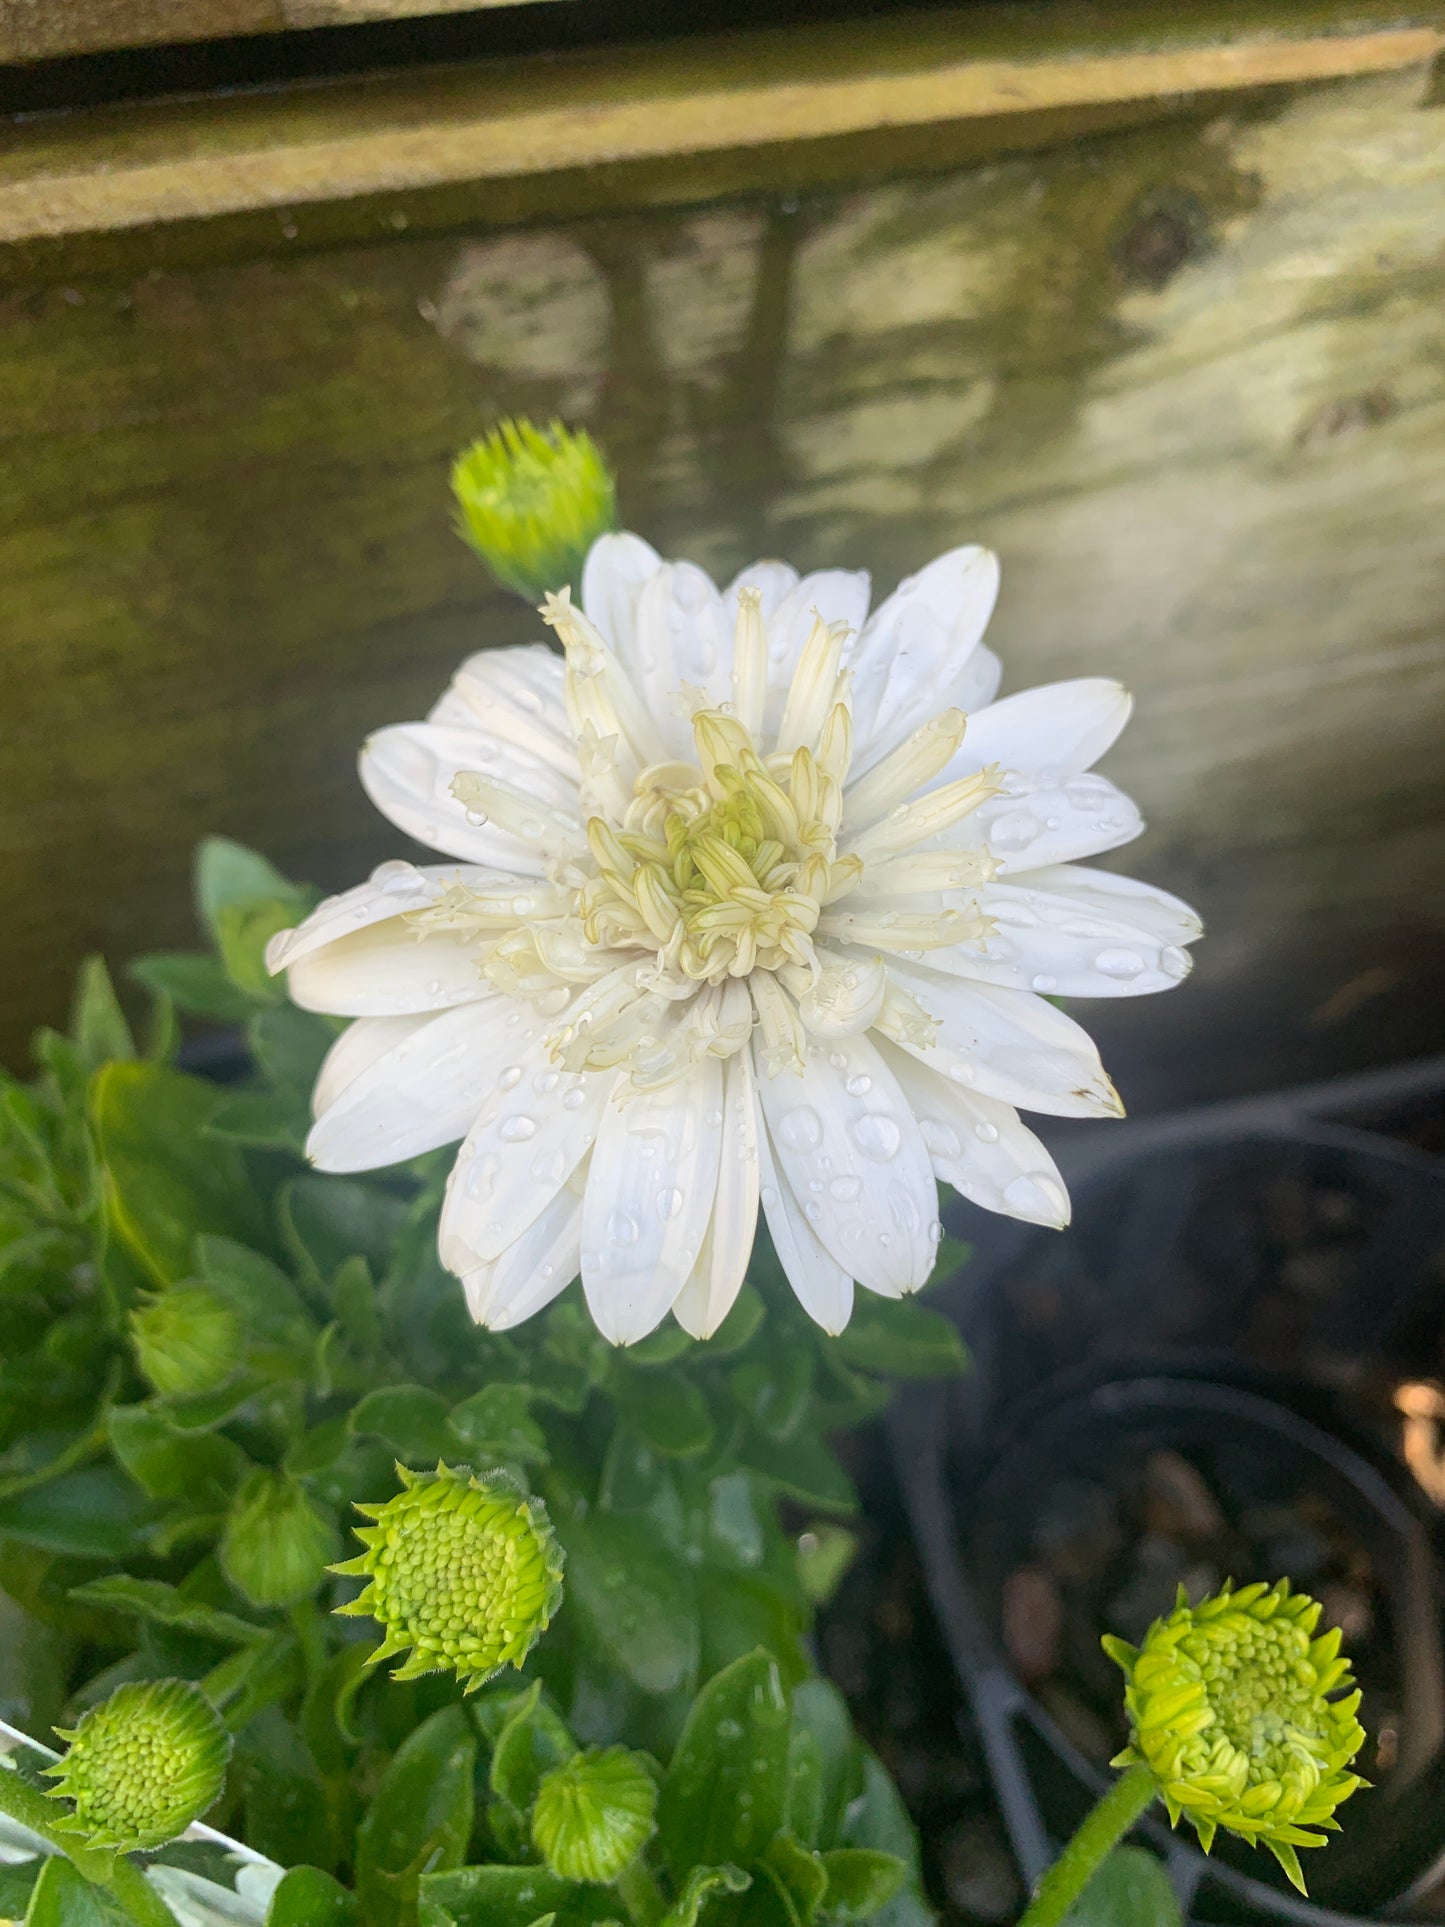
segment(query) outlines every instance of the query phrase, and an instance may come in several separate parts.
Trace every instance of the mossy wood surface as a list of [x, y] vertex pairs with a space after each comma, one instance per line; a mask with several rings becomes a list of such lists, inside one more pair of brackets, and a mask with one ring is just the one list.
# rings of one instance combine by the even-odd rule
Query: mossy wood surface
[[368, 727], [421, 713], [466, 651], [539, 633], [524, 607], [496, 592], [451, 530], [449, 456], [504, 409], [584, 422], [617, 459], [625, 515], [665, 549], [727, 573], [757, 553], [869, 565], [881, 591], [945, 546], [980, 538], [1002, 551], [1005, 589], [993, 633], [1011, 688], [1076, 673], [1117, 673], [1137, 692], [1137, 720], [1106, 767], [1143, 802], [1151, 832], [1116, 859], [1199, 903], [1211, 928], [1193, 985], [1166, 999], [1088, 1008], [1126, 1097], [1142, 1104], [1270, 1082], [1444, 1044], [1445, 799], [1440, 742], [1445, 700], [1445, 113], [1419, 65], [1100, 133], [1043, 152], [885, 182], [555, 221], [294, 245], [279, 215], [270, 254], [158, 260], [144, 232], [99, 272], [0, 292], [0, 669], [0, 868], [7, 911], [2, 1050], [18, 1062], [29, 1025], [62, 1016], [76, 958], [188, 942], [185, 871], [195, 837], [216, 830], [261, 845], [280, 865], [335, 887], [403, 847], [361, 797], [353, 755]]

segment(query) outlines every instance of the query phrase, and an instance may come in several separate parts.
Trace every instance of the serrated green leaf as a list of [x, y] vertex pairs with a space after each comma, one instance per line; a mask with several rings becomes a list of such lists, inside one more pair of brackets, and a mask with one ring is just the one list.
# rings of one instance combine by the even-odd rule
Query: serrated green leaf
[[245, 1645], [266, 1637], [265, 1629], [230, 1613], [191, 1600], [169, 1583], [118, 1574], [99, 1578], [70, 1589], [69, 1598], [119, 1614], [132, 1616], [147, 1622], [194, 1633], [227, 1645]]
[[490, 1385], [452, 1408], [448, 1423], [462, 1449], [479, 1457], [504, 1463], [541, 1465], [549, 1461], [545, 1432], [530, 1415], [530, 1406], [537, 1394], [529, 1384], [495, 1384]]
[[366, 1257], [376, 1277], [384, 1274], [408, 1215], [403, 1200], [373, 1186], [338, 1177], [305, 1174], [286, 1183], [278, 1196], [279, 1223], [287, 1248], [310, 1281], [321, 1287], [352, 1255]]
[[541, 1681], [537, 1681], [516, 1695], [497, 1734], [489, 1764], [488, 1783], [493, 1795], [518, 1816], [529, 1815], [544, 1776], [573, 1758], [579, 1749], [563, 1721], [543, 1695]]
[[109, 1417], [109, 1434], [116, 1457], [151, 1499], [184, 1500], [201, 1509], [223, 1509], [249, 1461], [233, 1441], [213, 1434], [179, 1433], [168, 1421], [160, 1401], [114, 1408]]
[[140, 1550], [141, 1534], [155, 1516], [155, 1508], [120, 1470], [107, 1464], [85, 1467], [0, 1502], [0, 1536], [54, 1554], [122, 1561]]
[[901, 1891], [908, 1872], [906, 1863], [897, 1857], [874, 1849], [839, 1848], [824, 1853], [820, 1859], [827, 1881], [822, 1903], [824, 1911], [830, 1920], [869, 1920]]
[[858, 1500], [853, 1484], [824, 1440], [805, 1426], [786, 1441], [770, 1440], [754, 1433], [746, 1442], [740, 1455], [744, 1466], [768, 1484], [801, 1501], [827, 1511], [849, 1514], [857, 1512]]
[[861, 1294], [851, 1321], [833, 1343], [844, 1362], [867, 1373], [901, 1377], [954, 1377], [968, 1371], [968, 1355], [956, 1326], [947, 1317], [910, 1299], [886, 1300], [871, 1294]]
[[448, 1402], [438, 1393], [415, 1383], [381, 1388], [364, 1396], [353, 1409], [349, 1421], [354, 1436], [378, 1436], [397, 1458], [410, 1465], [434, 1464], [454, 1449], [454, 1441], [448, 1426]]
[[692, 1705], [663, 1782], [658, 1815], [662, 1851], [676, 1878], [682, 1880], [692, 1866], [730, 1863], [751, 1869], [785, 1821], [790, 1705], [775, 1658], [760, 1649], [734, 1662], [708, 1682]]
[[35, 1884], [25, 1916], [25, 1927], [135, 1927], [133, 1915], [103, 1889], [86, 1880], [63, 1858], [56, 1856], [46, 1861]]
[[[405, 1740], [391, 1759], [358, 1830], [356, 1849], [356, 1889], [368, 1927], [400, 1927], [415, 1915], [419, 1878], [461, 1866], [472, 1825], [475, 1740], [465, 1713], [449, 1705], [422, 1722]], [[439, 1904], [451, 1905], [439, 1892]]]
[[304, 902], [308, 896], [281, 874], [265, 857], [229, 839], [213, 836], [204, 839], [197, 848], [194, 870], [194, 892], [198, 918], [214, 941], [220, 937], [221, 913], [226, 906], [267, 899], [297, 898]]
[[626, 1911], [612, 1889], [564, 1882], [540, 1866], [469, 1866], [458, 1871], [429, 1873], [420, 1882], [423, 1924], [429, 1907], [442, 1909], [458, 1927], [537, 1927], [540, 1921], [550, 1916], [558, 1927], [622, 1927]]

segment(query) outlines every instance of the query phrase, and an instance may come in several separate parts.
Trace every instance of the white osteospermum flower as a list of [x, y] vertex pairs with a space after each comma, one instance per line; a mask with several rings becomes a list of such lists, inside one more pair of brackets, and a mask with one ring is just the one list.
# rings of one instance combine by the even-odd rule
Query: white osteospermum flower
[[595, 1323], [615, 1343], [639, 1340], [671, 1310], [692, 1335], [715, 1332], [742, 1285], [760, 1206], [799, 1301], [830, 1332], [847, 1324], [855, 1283], [894, 1298], [926, 1281], [938, 1242], [937, 1177], [979, 1205], [1042, 1224], [1066, 1223], [1068, 1200], [1050, 1156], [1017, 1114], [1116, 1115], [1121, 1107], [1087, 1033], [1040, 994], [1114, 996], [1166, 989], [1186, 975], [1198, 918], [1173, 896], [1072, 862], [1131, 840], [1143, 826], [1130, 800], [1090, 768], [1124, 726], [1130, 698], [1111, 680], [1067, 681], [994, 702], [1000, 664], [980, 642], [998, 590], [996, 558], [973, 546], [941, 556], [868, 615], [868, 576], [757, 563], [720, 593], [702, 571], [623, 533], [591, 548], [578, 611], [564, 592], [543, 606], [565, 655], [535, 645], [474, 655], [425, 722], [380, 730], [362, 752], [364, 787], [392, 823], [453, 861], [424, 868], [394, 861], [275, 940], [268, 959], [300, 1006], [354, 1018], [320, 1072], [308, 1153], [322, 1169], [353, 1172], [462, 1141], [441, 1215], [440, 1256], [463, 1280], [474, 1317], [496, 1330], [518, 1324], [580, 1275]]

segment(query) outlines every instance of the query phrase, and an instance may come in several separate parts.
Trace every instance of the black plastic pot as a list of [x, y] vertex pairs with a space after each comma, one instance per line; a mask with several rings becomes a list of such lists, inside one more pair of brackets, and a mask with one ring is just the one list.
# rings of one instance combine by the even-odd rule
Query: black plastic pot
[[[1087, 1757], [1005, 1664], [1000, 1631], [1005, 1578], [1030, 1556], [1045, 1513], [1073, 1490], [1123, 1490], [1148, 1455], [1164, 1449], [1207, 1463], [1217, 1492], [1286, 1504], [1306, 1488], [1367, 1552], [1389, 1641], [1375, 1686], [1389, 1713], [1394, 1758], [1363, 1765], [1380, 1786], [1344, 1810], [1345, 1831], [1327, 1852], [1306, 1857], [1313, 1898], [1301, 1901], [1261, 1856], [1224, 1847], [1206, 1860], [1189, 1833], [1146, 1822], [1191, 1917], [1200, 1927], [1281, 1920], [1319, 1927], [1408, 1916], [1445, 1895], [1445, 1665], [1437, 1516], [1400, 1453], [1403, 1389], [1445, 1371], [1445, 1166], [1426, 1151], [1370, 1127], [1445, 1113], [1445, 1063], [1435, 1062], [1274, 1098], [1094, 1133], [1068, 1143], [1060, 1160], [1074, 1197], [1074, 1228], [1062, 1235], [972, 1216], [957, 1228], [975, 1244], [970, 1266], [934, 1299], [957, 1317], [977, 1361], [969, 1382], [897, 1401], [889, 1422], [894, 1457], [930, 1593], [980, 1734], [1003, 1819], [1025, 1879], [1039, 1874], [1108, 1776], [1102, 1761]], [[1237, 1570], [1240, 1582], [1282, 1573]]]

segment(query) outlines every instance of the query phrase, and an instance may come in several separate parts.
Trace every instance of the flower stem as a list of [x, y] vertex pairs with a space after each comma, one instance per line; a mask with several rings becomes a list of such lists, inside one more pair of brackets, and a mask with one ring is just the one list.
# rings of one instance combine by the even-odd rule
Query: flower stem
[[1144, 1812], [1156, 1794], [1156, 1782], [1147, 1768], [1136, 1764], [1123, 1772], [1089, 1812], [1057, 1860], [1041, 1877], [1018, 1927], [1059, 1927], [1106, 1857]]
[[654, 1927], [662, 1918], [666, 1904], [655, 1875], [647, 1865], [643, 1855], [640, 1851], [615, 1879], [614, 1888], [635, 1927]]
[[114, 1895], [139, 1927], [178, 1927], [174, 1915], [137, 1866], [122, 1857], [87, 1846], [56, 1824], [69, 1809], [59, 1807], [52, 1798], [29, 1783], [17, 1770], [0, 1766], [0, 1812], [22, 1825], [70, 1860], [82, 1877]]

